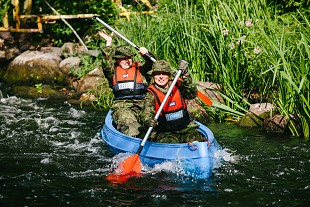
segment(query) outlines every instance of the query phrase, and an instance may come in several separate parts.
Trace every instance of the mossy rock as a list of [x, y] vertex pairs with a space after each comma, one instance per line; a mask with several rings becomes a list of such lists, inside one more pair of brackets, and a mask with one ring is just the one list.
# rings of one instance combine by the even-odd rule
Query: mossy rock
[[11, 92], [15, 95], [20, 97], [29, 98], [45, 98], [61, 100], [76, 99], [78, 99], [77, 95], [74, 91], [58, 88], [60, 87], [54, 87], [49, 85], [45, 85], [43, 86], [39, 84], [36, 86], [16, 86], [12, 87]]
[[30, 86], [41, 83], [48, 84], [56, 84], [65, 85], [68, 77], [61, 72], [59, 68], [59, 64], [61, 60], [57, 55], [46, 53], [39, 51], [27, 51], [22, 54], [14, 59], [9, 65], [7, 70], [3, 78], [3, 81], [10, 85], [25, 85]]
[[245, 127], [262, 127], [264, 123], [264, 119], [265, 119], [267, 115], [268, 117], [268, 113], [264, 113], [259, 115], [256, 115], [250, 112], [247, 112], [241, 120], [240, 119], [239, 125]]

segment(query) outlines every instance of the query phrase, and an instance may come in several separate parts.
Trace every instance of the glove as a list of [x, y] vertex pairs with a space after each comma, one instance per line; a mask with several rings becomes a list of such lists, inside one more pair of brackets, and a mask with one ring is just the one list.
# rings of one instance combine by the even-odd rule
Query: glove
[[178, 66], [179, 70], [181, 70], [182, 71], [181, 76], [183, 76], [187, 74], [188, 72], [188, 65], [189, 63], [187, 61], [183, 60], [182, 59], [179, 63], [179, 68]]
[[151, 127], [155, 128], [158, 124], [157, 120], [153, 119], [152, 119], [148, 122], [148, 126]]

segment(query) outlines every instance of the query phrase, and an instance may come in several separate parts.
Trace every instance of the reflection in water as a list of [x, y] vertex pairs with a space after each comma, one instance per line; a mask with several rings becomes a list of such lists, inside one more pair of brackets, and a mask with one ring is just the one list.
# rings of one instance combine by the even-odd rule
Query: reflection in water
[[215, 163], [216, 167], [210, 179], [198, 180], [185, 176], [179, 168], [177, 162], [169, 162], [150, 168], [143, 166], [143, 177], [133, 177], [120, 184], [112, 184], [105, 178], [127, 154], [121, 154], [114, 157], [103, 143], [99, 134], [106, 112], [101, 112], [86, 108], [75, 107], [67, 103], [52, 103], [45, 99], [31, 100], [12, 97], [0, 98], [0, 160], [1, 164], [0, 179], [0, 206], [172, 206], [302, 206], [308, 204], [310, 196], [309, 167], [309, 143], [305, 141], [282, 136], [267, 136], [257, 129], [247, 129], [221, 124], [209, 124], [214, 133], [217, 140], [224, 149], [217, 154], [223, 161]]

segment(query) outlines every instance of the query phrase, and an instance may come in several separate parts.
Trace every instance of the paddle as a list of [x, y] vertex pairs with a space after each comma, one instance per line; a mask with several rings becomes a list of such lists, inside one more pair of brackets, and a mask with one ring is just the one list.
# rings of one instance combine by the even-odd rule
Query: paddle
[[[111, 27], [98, 17], [96, 16], [94, 16], [94, 20], [95, 19], [105, 26], [106, 27], [111, 31], [114, 32], [114, 33], [125, 41], [136, 49], [139, 50], [140, 48], [125, 37], [121, 34]], [[154, 62], [156, 61], [153, 57], [148, 54], [144, 54]]]
[[[106, 23], [98, 17], [96, 15], [94, 18], [106, 27], [112, 32], [114, 32], [114, 33], [125, 41], [136, 49], [139, 50], [140, 48], [136, 45], [121, 34], [111, 27]], [[200, 91], [198, 89], [197, 97], [208, 106], [210, 106], [212, 105], [212, 101], [204, 94]], [[157, 62], [155, 61], [157, 60], [148, 54], [144, 54], [154, 62]]]

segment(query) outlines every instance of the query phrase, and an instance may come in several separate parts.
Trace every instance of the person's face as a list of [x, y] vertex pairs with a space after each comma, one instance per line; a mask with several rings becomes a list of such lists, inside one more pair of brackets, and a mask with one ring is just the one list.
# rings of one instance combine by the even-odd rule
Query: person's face
[[154, 76], [154, 80], [155, 82], [159, 87], [166, 88], [168, 84], [170, 75], [169, 73], [155, 73]]
[[120, 58], [119, 58], [116, 60], [119, 65], [124, 69], [129, 69], [132, 65], [132, 59], [129, 55], [128, 57]]

